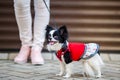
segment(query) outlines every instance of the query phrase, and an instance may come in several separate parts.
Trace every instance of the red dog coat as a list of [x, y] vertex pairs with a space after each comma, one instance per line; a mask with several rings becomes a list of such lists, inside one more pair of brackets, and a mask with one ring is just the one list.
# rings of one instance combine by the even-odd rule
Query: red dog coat
[[[71, 58], [73, 61], [77, 61], [81, 59], [80, 58], [83, 56], [85, 49], [85, 44], [83, 43], [69, 43], [67, 51], [68, 49], [70, 52]], [[62, 50], [59, 50], [56, 55], [57, 55], [57, 58], [61, 61], [62, 61], [61, 56], [65, 54], [66, 51], [63, 52]]]
[[70, 43], [69, 42], [68, 47], [63, 53], [62, 49], [58, 51], [56, 55], [57, 55], [57, 58], [61, 61], [62, 61], [61, 56], [65, 54], [67, 50], [68, 51], [70, 52], [70, 57], [72, 60], [73, 61], [77, 61], [81, 59], [81, 58], [84, 59], [88, 59], [92, 57], [97, 53], [99, 49], [99, 45], [95, 43], [83, 44], [85, 43]]

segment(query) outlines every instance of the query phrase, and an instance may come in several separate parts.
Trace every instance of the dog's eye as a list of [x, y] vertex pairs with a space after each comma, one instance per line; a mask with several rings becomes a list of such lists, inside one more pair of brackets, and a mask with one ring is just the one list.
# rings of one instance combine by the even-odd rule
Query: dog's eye
[[48, 37], [49, 38], [52, 36], [49, 34]]
[[58, 40], [58, 36], [54, 36], [55, 39]]

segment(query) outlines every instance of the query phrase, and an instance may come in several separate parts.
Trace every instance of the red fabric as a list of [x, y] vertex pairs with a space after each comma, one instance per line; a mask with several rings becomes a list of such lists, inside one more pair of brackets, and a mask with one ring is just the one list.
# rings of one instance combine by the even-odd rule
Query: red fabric
[[[73, 61], [77, 61], [81, 58], [84, 53], [85, 48], [85, 44], [83, 43], [69, 43], [68, 49], [69, 49], [71, 56], [71, 57]], [[61, 55], [66, 53], [62, 52], [62, 50], [60, 50], [57, 52], [57, 56], [60, 61], [63, 61], [61, 59]]]
[[81, 58], [84, 53], [85, 48], [85, 44], [81, 43], [69, 43], [69, 49], [71, 54], [72, 60], [77, 61]]
[[62, 50], [59, 50], [56, 55], [59, 60], [62, 61], [61, 57], [62, 53]]

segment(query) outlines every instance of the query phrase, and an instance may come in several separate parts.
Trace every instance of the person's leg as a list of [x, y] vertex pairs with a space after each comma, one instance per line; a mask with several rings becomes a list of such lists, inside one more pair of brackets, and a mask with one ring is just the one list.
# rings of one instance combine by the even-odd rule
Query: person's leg
[[27, 59], [29, 55], [30, 51], [30, 47], [32, 40], [32, 29], [31, 25], [32, 27], [32, 22], [30, 10], [30, 0], [14, 0], [14, 7], [16, 19], [18, 26], [20, 39], [22, 44], [22, 46], [19, 53], [15, 59], [13, 60], [17, 63], [23, 63], [27, 62]]
[[[49, 23], [49, 19], [50, 15], [43, 1], [44, 0], [34, 0], [35, 15], [34, 24], [34, 32], [33, 45], [31, 55], [32, 63], [35, 64], [44, 64], [44, 61], [41, 54], [41, 51], [43, 47], [43, 44], [45, 40], [45, 31], [46, 33], [45, 29], [46, 27]], [[45, 0], [48, 7], [49, 7], [49, 2], [50, 4], [49, 0]]]

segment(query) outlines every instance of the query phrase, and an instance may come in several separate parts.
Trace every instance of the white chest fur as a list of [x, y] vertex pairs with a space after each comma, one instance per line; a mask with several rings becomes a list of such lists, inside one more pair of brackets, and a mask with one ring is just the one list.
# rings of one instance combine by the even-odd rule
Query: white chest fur
[[50, 44], [47, 45], [47, 49], [50, 51], [56, 51], [60, 50], [63, 44], [57, 43], [52, 45]]

